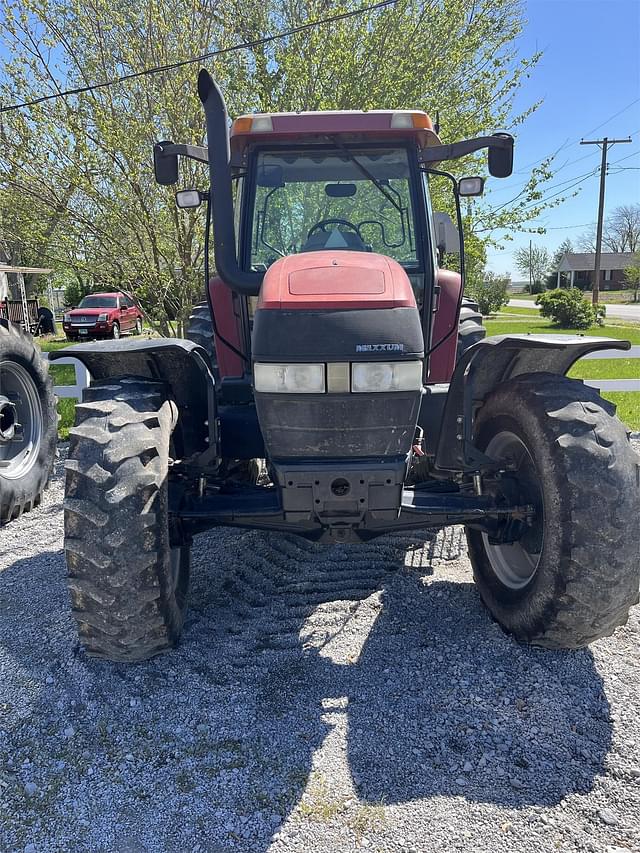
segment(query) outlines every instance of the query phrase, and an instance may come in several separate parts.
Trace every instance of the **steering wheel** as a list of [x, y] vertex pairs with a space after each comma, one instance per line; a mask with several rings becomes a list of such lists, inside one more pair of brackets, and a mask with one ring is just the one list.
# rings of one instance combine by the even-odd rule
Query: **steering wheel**
[[308, 233], [307, 238], [308, 240], [318, 229], [326, 233], [326, 225], [342, 225], [354, 231], [360, 239], [362, 239], [358, 226], [345, 219], [335, 218], [328, 218], [318, 222], [313, 226], [311, 228]]

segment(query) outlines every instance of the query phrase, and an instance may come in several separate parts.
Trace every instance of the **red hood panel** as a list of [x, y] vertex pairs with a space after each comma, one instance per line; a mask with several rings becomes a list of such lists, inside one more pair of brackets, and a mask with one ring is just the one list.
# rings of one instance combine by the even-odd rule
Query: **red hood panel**
[[349, 251], [336, 251], [327, 250], [297, 254], [279, 259], [265, 273], [257, 308], [266, 309], [304, 310], [313, 309], [361, 309], [406, 307], [416, 307], [415, 297], [408, 277], [402, 266], [392, 259], [379, 254]]

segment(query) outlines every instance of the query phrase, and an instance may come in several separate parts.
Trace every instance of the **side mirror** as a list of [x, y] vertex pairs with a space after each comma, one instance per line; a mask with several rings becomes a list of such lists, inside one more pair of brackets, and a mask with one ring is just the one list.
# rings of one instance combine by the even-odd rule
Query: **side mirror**
[[175, 197], [177, 207], [181, 209], [191, 209], [199, 207], [203, 199], [201, 192], [196, 189], [188, 189], [176, 192]]
[[488, 156], [488, 166], [490, 174], [494, 177], [499, 178], [504, 178], [512, 175], [513, 163], [513, 149], [514, 141], [512, 135], [505, 133], [497, 133], [493, 136], [505, 140], [505, 144], [499, 146], [493, 145], [489, 147]]
[[178, 182], [179, 173], [178, 170], [178, 158], [177, 154], [166, 154], [163, 147], [174, 143], [167, 141], [163, 141], [155, 144], [153, 149], [154, 163], [154, 174], [157, 183], [164, 186], [168, 186], [173, 185]]
[[461, 249], [460, 240], [460, 236], [449, 214], [440, 212], [433, 212], [433, 219], [437, 249], [442, 253], [460, 254]]
[[483, 195], [485, 179], [482, 177], [466, 177], [460, 179], [458, 183], [458, 194], [462, 197], [470, 197], [479, 196]]

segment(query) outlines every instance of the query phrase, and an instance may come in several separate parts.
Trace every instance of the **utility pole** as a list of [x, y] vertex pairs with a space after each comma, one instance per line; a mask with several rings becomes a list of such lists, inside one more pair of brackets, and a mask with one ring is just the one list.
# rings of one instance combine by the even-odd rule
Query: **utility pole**
[[529, 293], [532, 294], [532, 241], [530, 238], [529, 249]]
[[605, 136], [603, 139], [587, 141], [581, 140], [580, 145], [595, 145], [602, 146], [602, 154], [600, 174], [600, 183], [596, 241], [596, 246], [594, 268], [594, 278], [592, 288], [592, 303], [597, 304], [599, 300], [599, 291], [601, 256], [605, 189], [605, 184], [607, 164], [607, 154], [608, 148], [615, 144], [622, 143], [629, 143], [633, 140], [629, 137], [626, 139], [609, 139]]

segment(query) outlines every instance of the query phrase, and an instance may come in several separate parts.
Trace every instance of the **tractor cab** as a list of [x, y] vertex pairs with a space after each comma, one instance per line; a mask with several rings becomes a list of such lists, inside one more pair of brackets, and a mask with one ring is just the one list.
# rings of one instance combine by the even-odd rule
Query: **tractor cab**
[[245, 172], [239, 197], [246, 212], [241, 230], [242, 242], [240, 249], [245, 266], [257, 272], [265, 272], [278, 258], [297, 253], [330, 250], [380, 253], [398, 262], [414, 277], [413, 286], [420, 292], [425, 283], [417, 279], [424, 268], [423, 248], [417, 238], [425, 229], [425, 204], [417, 152], [430, 141], [438, 142], [429, 118], [424, 112], [376, 111], [285, 114], [247, 116], [237, 119], [232, 126], [230, 141], [232, 163]]

